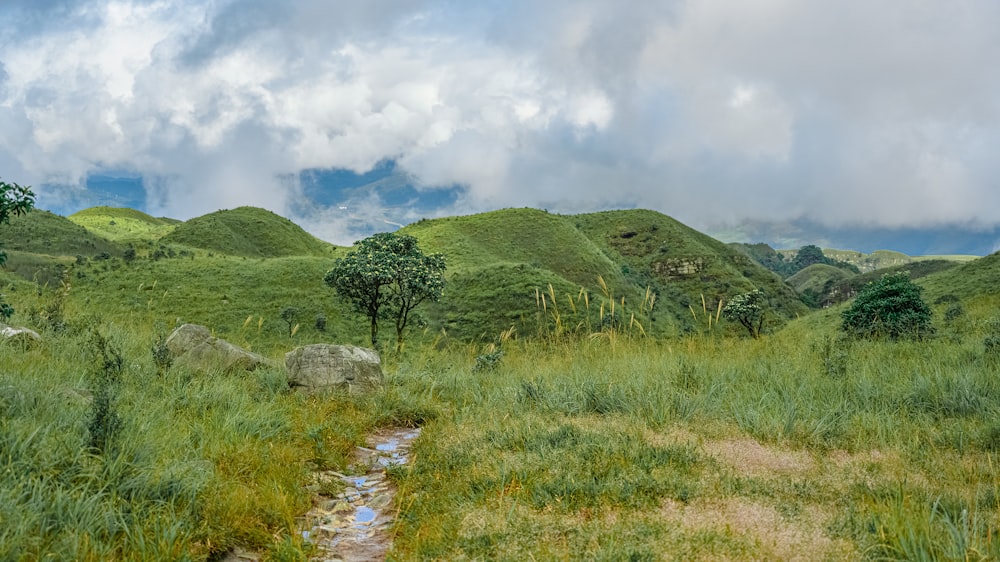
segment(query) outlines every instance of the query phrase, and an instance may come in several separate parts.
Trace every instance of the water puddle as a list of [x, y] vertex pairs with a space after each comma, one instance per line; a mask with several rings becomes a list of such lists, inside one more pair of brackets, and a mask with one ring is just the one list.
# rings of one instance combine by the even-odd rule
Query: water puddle
[[[393, 504], [395, 489], [384, 473], [387, 467], [406, 464], [409, 460], [409, 450], [412, 443], [420, 434], [420, 429], [405, 428], [379, 430], [368, 438], [368, 447], [359, 447], [356, 452], [356, 466], [363, 467], [364, 474], [346, 475], [331, 471], [316, 473], [313, 487], [317, 490], [313, 508], [304, 517], [300, 526], [303, 539], [315, 545], [320, 555], [311, 560], [322, 562], [383, 560], [391, 543], [388, 531], [394, 516]], [[343, 482], [345, 489], [334, 497], [318, 493], [337, 480]]]

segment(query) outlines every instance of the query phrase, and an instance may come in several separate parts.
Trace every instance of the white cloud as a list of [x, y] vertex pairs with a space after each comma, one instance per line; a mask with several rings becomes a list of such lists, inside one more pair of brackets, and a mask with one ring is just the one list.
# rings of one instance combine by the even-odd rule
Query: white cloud
[[132, 170], [148, 178], [151, 210], [180, 217], [251, 203], [284, 213], [296, 212], [297, 188], [285, 179], [306, 168], [344, 167], [360, 172], [391, 158], [427, 186], [461, 184], [469, 188], [458, 204], [464, 212], [511, 204], [578, 210], [620, 205], [652, 207], [698, 225], [722, 218], [810, 218], [895, 225], [947, 222], [1000, 223], [999, 165], [992, 153], [1000, 134], [1000, 76], [992, 70], [1000, 51], [1000, 4], [987, 0], [801, 2], [790, 0], [652, 2], [591, 0], [486, 4], [411, 0], [359, 2], [240, 0], [195, 1], [139, 0], [13, 1], [0, 8], [0, 21], [25, 34], [0, 38], [0, 164], [5, 178], [23, 183], [61, 182], [75, 186], [91, 171], [113, 168]]

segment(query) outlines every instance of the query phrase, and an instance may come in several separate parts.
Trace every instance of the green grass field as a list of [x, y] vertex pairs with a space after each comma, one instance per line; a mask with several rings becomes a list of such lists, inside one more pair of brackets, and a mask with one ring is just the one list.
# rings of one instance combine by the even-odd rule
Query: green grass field
[[[743, 337], [737, 325], [708, 323], [712, 301], [685, 303], [692, 328], [654, 336], [639, 323], [602, 323], [595, 310], [610, 303], [599, 284], [588, 285], [589, 313], [579, 291], [594, 268], [616, 267], [607, 277], [608, 293], [626, 296], [626, 309], [652, 324], [636, 282], [657, 261], [644, 248], [658, 248], [682, 232], [657, 216], [608, 214], [595, 223], [536, 212], [481, 217], [484, 236], [460, 219], [425, 221], [409, 229], [430, 247], [455, 249], [450, 281], [457, 297], [426, 309], [427, 327], [414, 329], [402, 355], [385, 354], [386, 387], [366, 396], [309, 397], [289, 391], [281, 368], [224, 374], [157, 365], [153, 352], [157, 340], [183, 321], [208, 325], [217, 335], [279, 361], [295, 346], [319, 342], [364, 344], [367, 321], [335, 298], [321, 278], [341, 249], [325, 254], [257, 258], [152, 238], [133, 239], [139, 256], [76, 260], [73, 246], [45, 255], [28, 251], [10, 257], [58, 275], [46, 284], [33, 283], [20, 271], [0, 272], [0, 289], [16, 310], [10, 324], [31, 326], [45, 337], [41, 344], [0, 343], [0, 560], [217, 560], [238, 545], [270, 560], [305, 560], [312, 554], [295, 521], [312, 506], [305, 486], [316, 469], [352, 472], [352, 450], [380, 426], [423, 426], [408, 466], [390, 469], [398, 509], [390, 560], [990, 560], [1000, 558], [1000, 381], [1000, 254], [930, 272], [917, 280], [934, 311], [934, 337], [916, 342], [846, 340], [839, 331], [841, 304], [775, 324], [758, 341]], [[578, 247], [580, 266], [540, 241], [503, 239], [502, 224], [555, 231]], [[707, 264], [707, 286], [739, 291], [760, 275], [739, 261]], [[287, 305], [298, 309], [300, 327], [292, 337], [278, 312]], [[676, 307], [701, 281], [686, 277], [684, 293], [660, 293]], [[320, 314], [329, 321], [323, 332], [314, 323]]]

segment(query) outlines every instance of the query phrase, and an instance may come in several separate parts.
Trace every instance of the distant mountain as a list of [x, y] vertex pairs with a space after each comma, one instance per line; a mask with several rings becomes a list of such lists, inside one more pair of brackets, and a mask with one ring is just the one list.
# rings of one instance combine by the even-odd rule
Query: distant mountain
[[826, 248], [839, 248], [871, 253], [877, 250], [891, 250], [914, 256], [937, 255], [965, 255], [984, 256], [1000, 249], [1000, 227], [983, 230], [970, 227], [948, 226], [920, 228], [830, 227], [813, 221], [797, 220], [786, 222], [746, 221], [735, 225], [706, 227], [703, 231], [725, 242], [764, 243], [779, 249], [795, 249], [811, 244]]

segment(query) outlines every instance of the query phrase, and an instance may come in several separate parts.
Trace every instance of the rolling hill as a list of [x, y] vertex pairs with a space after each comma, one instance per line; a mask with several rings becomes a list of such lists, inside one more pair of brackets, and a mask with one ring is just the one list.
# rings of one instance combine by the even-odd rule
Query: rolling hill
[[62, 216], [43, 210], [36, 209], [26, 215], [11, 217], [10, 224], [0, 228], [0, 243], [5, 249], [54, 256], [68, 256], [81, 255], [89, 257], [105, 252], [111, 254], [120, 254], [123, 249], [121, 245], [83, 227]]
[[[762, 289], [769, 298], [771, 331], [808, 310], [789, 285], [745, 255], [660, 213], [638, 209], [575, 215], [557, 215], [534, 209], [506, 209], [480, 214], [419, 221], [400, 230], [418, 238], [424, 251], [446, 254], [448, 285], [440, 302], [424, 307], [422, 323], [430, 336], [444, 332], [454, 339], [489, 341], [513, 325], [521, 335], [598, 332], [612, 328], [657, 336], [672, 336], [708, 330], [722, 301], [753, 289]], [[73, 216], [88, 228], [47, 212], [29, 214], [37, 240], [73, 240], [59, 250], [64, 256], [84, 239], [113, 250], [114, 259], [75, 266], [74, 294], [117, 316], [144, 314], [209, 324], [223, 332], [246, 332], [245, 320], [251, 316], [277, 332], [279, 308], [293, 305], [302, 311], [301, 323], [311, 323], [317, 315], [328, 317], [331, 331], [342, 335], [356, 324], [356, 312], [322, 283], [322, 276], [342, 250], [320, 241], [286, 219], [263, 209], [244, 207], [204, 215], [179, 224], [126, 209], [93, 208]], [[130, 261], [119, 258], [126, 246], [97, 235], [98, 231], [149, 251], [141, 251]], [[739, 333], [739, 327], [723, 322], [712, 330]], [[198, 251], [152, 252], [154, 247]], [[29, 247], [29, 251], [52, 246], [53, 242]], [[359, 339], [340, 335], [344, 342]]]
[[160, 240], [163, 244], [176, 244], [224, 254], [244, 257], [331, 256], [335, 247], [314, 237], [292, 222], [270, 211], [253, 207], [240, 207], [232, 210], [223, 210], [197, 217], [178, 225]]
[[[400, 231], [417, 237], [426, 251], [445, 253], [449, 261], [449, 284], [444, 298], [430, 310], [431, 320], [461, 339], [491, 337], [513, 325], [522, 333], [532, 334], [540, 330], [569, 330], [611, 322], [632, 324], [634, 318], [642, 323], [642, 329], [656, 335], [675, 335], [705, 328], [708, 307], [716, 311], [719, 300], [760, 287], [769, 297], [776, 325], [808, 310], [778, 277], [730, 248], [657, 212], [637, 210], [563, 216], [532, 209], [507, 209], [475, 215], [420, 221]], [[646, 290], [657, 297], [650, 311]], [[616, 304], [615, 317], [610, 316], [612, 299]]]
[[108, 239], [120, 242], [155, 241], [169, 233], [182, 222], [174, 219], [162, 218], [156, 218], [140, 211], [128, 208], [110, 207], [101, 206], [85, 209], [66, 217], [71, 221], [86, 228], [91, 232]]

